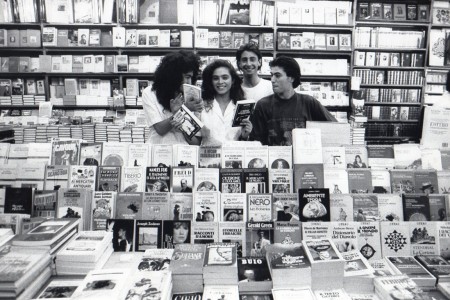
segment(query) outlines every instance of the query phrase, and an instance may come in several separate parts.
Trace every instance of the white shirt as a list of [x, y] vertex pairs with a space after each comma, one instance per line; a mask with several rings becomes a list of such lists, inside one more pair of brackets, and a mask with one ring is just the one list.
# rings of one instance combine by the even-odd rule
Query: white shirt
[[242, 86], [244, 85], [242, 84], [241, 86], [245, 93], [245, 99], [253, 99], [257, 102], [261, 99], [267, 96], [274, 94], [273, 92], [272, 85], [271, 81], [261, 79], [259, 83], [254, 87], [250, 88]]
[[237, 141], [241, 133], [241, 127], [231, 127], [236, 107], [232, 100], [230, 101], [226, 108], [225, 112], [223, 115], [220, 107], [218, 102], [214, 99], [212, 103], [212, 107], [210, 109], [209, 104], [205, 103], [205, 107], [201, 114], [201, 120], [204, 124], [204, 126], [201, 130], [202, 141], [202, 145], [221, 145], [225, 142], [230, 141]]
[[173, 128], [163, 136], [159, 135], [156, 131], [153, 125], [162, 121], [172, 116], [173, 113], [165, 109], [158, 101], [155, 92], [151, 90], [151, 85], [150, 87], [145, 88], [142, 94], [142, 99], [143, 107], [146, 117], [148, 125], [150, 128], [149, 143], [154, 144], [188, 144], [185, 139], [181, 131], [177, 129]]

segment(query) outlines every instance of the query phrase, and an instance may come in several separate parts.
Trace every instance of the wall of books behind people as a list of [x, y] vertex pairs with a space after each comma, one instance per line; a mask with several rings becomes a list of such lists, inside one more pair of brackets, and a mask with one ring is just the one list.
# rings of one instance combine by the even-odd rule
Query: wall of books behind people
[[[236, 67], [234, 55], [237, 48], [244, 43], [250, 42], [258, 44], [263, 54], [263, 65], [260, 72], [266, 79], [270, 73], [268, 62], [278, 55], [292, 56], [298, 60], [302, 69], [303, 81], [297, 91], [311, 94], [324, 104], [342, 121], [347, 120], [350, 111], [349, 92], [352, 36], [354, 20], [354, 3], [350, 1], [209, 1], [197, 0], [159, 1], [155, 0], [139, 1], [84, 1], [66, 0], [57, 4], [50, 0], [32, 0], [34, 10], [25, 10], [23, 0], [15, 5], [9, 1], [2, 2], [4, 9], [0, 15], [0, 52], [1, 62], [0, 85], [0, 104], [6, 118], [4, 123], [38, 124], [46, 119], [39, 119], [39, 104], [46, 102], [52, 103], [54, 117], [76, 125], [90, 115], [95, 121], [136, 120], [144, 125], [141, 108], [141, 94], [143, 89], [151, 84], [153, 74], [162, 56], [169, 52], [184, 49], [194, 50], [202, 57], [203, 66], [217, 58], [229, 59]], [[118, 92], [124, 90], [124, 97]]]

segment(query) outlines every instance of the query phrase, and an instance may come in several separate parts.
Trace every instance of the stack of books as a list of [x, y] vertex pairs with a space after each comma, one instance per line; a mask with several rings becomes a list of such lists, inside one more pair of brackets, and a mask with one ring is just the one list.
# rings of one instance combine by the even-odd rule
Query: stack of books
[[326, 290], [339, 289], [343, 288], [344, 269], [345, 261], [337, 249], [334, 243], [329, 239], [316, 239], [312, 240], [304, 240], [302, 241], [305, 252], [311, 264], [312, 290]]
[[42, 223], [38, 226], [25, 234], [16, 235], [12, 240], [12, 245], [15, 246], [28, 247], [34, 250], [42, 249], [47, 250], [52, 254], [57, 252], [70, 238], [76, 234], [80, 222], [79, 219], [51, 219], [53, 220], [48, 220]]
[[17, 247], [7, 247], [2, 249], [0, 257], [0, 299], [31, 299], [33, 295], [37, 292], [50, 277], [51, 273], [50, 264], [51, 258], [47, 251], [41, 251], [34, 249], [30, 249]]
[[137, 269], [140, 271], [169, 271], [172, 258], [173, 257], [174, 249], [146, 249], [143, 255], [137, 262], [137, 267], [133, 269]]
[[415, 256], [416, 260], [420, 262], [431, 274], [437, 278], [437, 283], [444, 282], [450, 282], [450, 263], [441, 256], [435, 255], [419, 255]]
[[250, 294], [254, 295], [258, 294], [265, 295], [270, 294], [273, 286], [272, 284], [272, 280], [268, 265], [266, 259], [261, 257], [242, 257], [238, 259], [238, 277], [239, 281], [238, 285], [240, 294]]
[[373, 292], [374, 288], [373, 282], [374, 276], [374, 271], [367, 259], [361, 255], [361, 253], [357, 250], [352, 250], [352, 251], [340, 253], [346, 261], [344, 271], [344, 287], [347, 292], [352, 293], [369, 293]]
[[[116, 299], [149, 299], [172, 300], [172, 280], [171, 273], [166, 271], [157, 271], [155, 272], [143, 271], [132, 273], [126, 280], [125, 287], [125, 297]], [[103, 298], [106, 299], [111, 299], [109, 298]]]
[[237, 268], [237, 253], [236, 244], [232, 243], [214, 243], [206, 245], [206, 249], [203, 272], [204, 276], [204, 285], [237, 285], [238, 281]]
[[386, 259], [388, 263], [393, 270], [396, 275], [403, 275], [407, 276], [413, 280], [417, 285], [421, 287], [430, 289], [435, 287], [437, 279], [424, 267], [412, 256], [387, 256]]
[[316, 290], [314, 291], [315, 299], [318, 300], [327, 300], [331, 299], [342, 300], [352, 300], [352, 299], [347, 293], [344, 289], [336, 289], [330, 290], [326, 289], [328, 290]]
[[192, 293], [201, 292], [203, 288], [203, 264], [206, 246], [201, 244], [177, 244], [174, 249], [174, 253], [172, 257], [172, 261], [170, 265], [170, 270], [172, 271], [173, 285], [173, 293]]
[[437, 289], [448, 298], [450, 298], [450, 282], [441, 282], [437, 284]]
[[296, 299], [307, 300], [316, 300], [313, 293], [310, 288], [306, 288], [288, 289], [273, 289], [272, 291], [273, 299], [276, 300]]
[[410, 278], [404, 275], [392, 275], [394, 276], [379, 277], [375, 278], [374, 281], [376, 295], [381, 299], [385, 300], [404, 299], [427, 299], [423, 297], [423, 290], [419, 288], [415, 282]]
[[14, 237], [14, 233], [12, 229], [10, 228], [0, 228], [0, 246], [1, 246], [5, 244], [11, 239]]
[[200, 296], [200, 299], [239, 299], [239, 295], [238, 286], [236, 285], [224, 285], [219, 284], [215, 285], [205, 285], [203, 292], [203, 297], [201, 298]]
[[74, 291], [81, 285], [82, 279], [80, 278], [63, 277], [59, 278], [60, 277], [56, 277], [51, 279], [45, 287], [34, 299], [54, 299], [63, 297], [70, 298]]
[[311, 286], [311, 265], [304, 252], [302, 245], [298, 244], [289, 245], [279, 244], [274, 244], [266, 246], [266, 255], [272, 278], [274, 289], [294, 289]]
[[79, 233], [58, 252], [56, 256], [56, 271], [58, 275], [86, 275], [89, 271], [102, 268], [114, 250], [113, 249], [111, 241], [113, 238], [113, 233], [104, 231], [84, 231]]

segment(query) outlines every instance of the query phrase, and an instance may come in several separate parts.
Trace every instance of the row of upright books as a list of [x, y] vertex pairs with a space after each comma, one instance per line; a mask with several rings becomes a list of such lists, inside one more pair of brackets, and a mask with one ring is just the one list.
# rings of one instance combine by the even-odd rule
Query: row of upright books
[[319, 1], [312, 3], [308, 1], [298, 1], [294, 3], [279, 2], [277, 5], [277, 24], [290, 25], [302, 25], [306, 24], [313, 25], [352, 25], [352, 2], [348, 1], [334, 1], [330, 3], [329, 1]]
[[398, 85], [415, 85], [422, 86], [424, 79], [423, 71], [402, 71], [398, 70], [392, 71], [381, 70], [361, 69], [354, 69], [353, 72], [354, 76], [359, 77], [362, 84], [374, 84], [381, 85], [385, 84]]
[[323, 33], [313, 32], [278, 32], [278, 38], [277, 40], [278, 50], [325, 50], [332, 51], [334, 50], [347, 51], [351, 50], [351, 46], [352, 42], [351, 38], [351, 34]]
[[410, 21], [429, 22], [430, 18], [430, 5], [426, 4], [408, 3], [395, 3], [365, 2], [358, 2], [357, 10], [358, 9], [357, 19], [361, 21], [365, 21], [366, 20], [370, 21], [377, 20], [386, 22], [397, 21]]
[[420, 89], [410, 89], [378, 88], [361, 88], [360, 91], [356, 91], [353, 95], [352, 101], [359, 100], [364, 100], [364, 102], [381, 102], [404, 103], [413, 103], [418, 104], [422, 94]]
[[354, 58], [354, 66], [373, 66], [396, 67], [423, 67], [425, 54], [417, 52], [410, 53], [410, 52], [397, 53], [381, 52], [372, 52], [360, 51], [356, 50]]
[[354, 36], [354, 47], [359, 48], [390, 48], [419, 49], [424, 49], [426, 41], [426, 32], [422, 30], [395, 30], [390, 27], [366, 27], [360, 26], [355, 29]]

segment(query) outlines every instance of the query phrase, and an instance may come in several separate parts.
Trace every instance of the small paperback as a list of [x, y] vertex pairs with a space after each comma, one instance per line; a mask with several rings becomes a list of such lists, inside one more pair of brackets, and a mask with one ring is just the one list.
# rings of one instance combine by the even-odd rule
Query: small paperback
[[196, 135], [200, 130], [203, 127], [203, 123], [184, 105], [182, 105], [182, 106], [179, 110], [174, 113], [173, 118], [180, 118], [180, 117], [184, 120], [180, 128], [180, 131], [184, 134], [190, 139]]
[[256, 101], [252, 99], [247, 99], [249, 100], [240, 100], [236, 102], [236, 106], [235, 113], [233, 118], [232, 127], [239, 127], [242, 121], [250, 116], [252, 113], [256, 104]]

